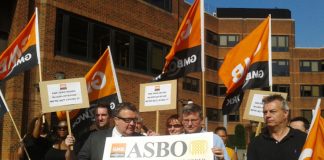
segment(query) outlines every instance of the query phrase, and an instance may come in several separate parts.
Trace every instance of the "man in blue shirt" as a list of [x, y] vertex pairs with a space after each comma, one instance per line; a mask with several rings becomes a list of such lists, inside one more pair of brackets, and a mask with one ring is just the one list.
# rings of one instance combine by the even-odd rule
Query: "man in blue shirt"
[[[182, 111], [182, 122], [185, 132], [185, 134], [189, 134], [196, 133], [206, 132], [202, 127], [203, 118], [202, 113], [201, 107], [195, 104], [191, 103], [186, 105], [185, 105]], [[226, 151], [225, 145], [224, 144], [222, 140], [219, 136], [214, 134], [213, 141], [214, 147], [211, 149], [214, 154], [215, 158], [217, 158], [219, 160], [230, 160]]]

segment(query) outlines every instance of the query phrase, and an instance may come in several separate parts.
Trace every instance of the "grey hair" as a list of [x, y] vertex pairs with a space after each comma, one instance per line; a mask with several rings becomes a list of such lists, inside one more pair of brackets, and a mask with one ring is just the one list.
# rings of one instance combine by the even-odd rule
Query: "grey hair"
[[197, 113], [199, 113], [199, 117], [202, 119], [203, 119], [203, 115], [201, 107], [193, 103], [188, 103], [190, 104], [185, 105], [182, 111], [182, 114]]
[[281, 103], [281, 109], [284, 110], [289, 111], [289, 108], [288, 103], [282, 96], [278, 94], [273, 94], [275, 95], [271, 95], [263, 98], [263, 100], [262, 100], [264, 105], [265, 105], [276, 100], [280, 101]]

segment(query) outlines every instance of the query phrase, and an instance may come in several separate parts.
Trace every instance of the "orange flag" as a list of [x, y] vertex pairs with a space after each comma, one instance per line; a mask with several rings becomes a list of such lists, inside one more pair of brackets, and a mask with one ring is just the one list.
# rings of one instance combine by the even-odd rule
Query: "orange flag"
[[204, 11], [203, 6], [204, 0], [196, 0], [189, 9], [181, 24], [177, 34], [174, 40], [171, 50], [165, 58], [166, 61], [163, 69], [162, 74], [155, 78], [156, 81], [165, 80], [175, 79], [183, 76], [191, 72], [195, 72], [204, 71], [204, 56], [203, 52], [204, 48], [203, 38], [203, 21]]
[[271, 82], [271, 76], [272, 78], [270, 63], [271, 65], [271, 58], [269, 58], [271, 55], [271, 17], [269, 16], [256, 28], [254, 30], [227, 53], [223, 63], [218, 73], [227, 88], [227, 94], [223, 104], [223, 114], [227, 114], [236, 110], [237, 110], [241, 103], [245, 89], [267, 87]]
[[[252, 81], [255, 80], [253, 83], [262, 81], [261, 86], [264, 86], [264, 81], [268, 81], [268, 64], [269, 46], [269, 33], [270, 35], [269, 29], [270, 17], [268, 17], [255, 29], [246, 37], [238, 44], [227, 53], [223, 63], [219, 71], [219, 75], [222, 80], [227, 88], [227, 93], [231, 93], [240, 86], [244, 83], [243, 88], [247, 85], [253, 85]], [[260, 65], [263, 69], [262, 72], [262, 76], [260, 70]]]
[[119, 103], [121, 102], [121, 99], [119, 91], [118, 84], [113, 63], [111, 56], [110, 48], [108, 47], [107, 49], [97, 62], [90, 70], [86, 75], [85, 77], [87, 82], [87, 86], [89, 98], [90, 103], [101, 102], [105, 102], [110, 101], [111, 96], [116, 97], [117, 95]]
[[[112, 58], [111, 56], [110, 47], [108, 47], [100, 58], [96, 63], [85, 76], [86, 80], [88, 93], [90, 104], [109, 104], [111, 110], [115, 109], [116, 104], [123, 102], [120, 95], [118, 83]], [[83, 116], [80, 110], [73, 110], [70, 113], [71, 120], [77, 116]], [[55, 112], [60, 121], [66, 119], [65, 111]], [[88, 118], [79, 118], [83, 120]]]
[[315, 111], [315, 113], [312, 120], [310, 129], [305, 143], [300, 156], [299, 159], [300, 160], [324, 160], [324, 119], [321, 115], [320, 103], [320, 99], [318, 99], [317, 105]]
[[40, 63], [39, 38], [38, 29], [37, 8], [34, 14], [27, 25], [23, 30], [9, 46], [5, 51], [1, 53], [0, 60], [0, 81], [5, 80], [11, 77], [16, 75], [21, 72], [28, 70]]

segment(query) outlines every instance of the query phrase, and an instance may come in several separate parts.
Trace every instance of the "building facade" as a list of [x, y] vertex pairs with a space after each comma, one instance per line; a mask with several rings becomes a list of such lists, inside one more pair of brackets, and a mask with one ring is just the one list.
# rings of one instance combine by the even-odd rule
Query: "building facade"
[[[32, 118], [40, 114], [41, 109], [40, 94], [37, 86], [41, 76], [43, 81], [53, 80], [61, 76], [65, 78], [76, 78], [84, 76], [104, 51], [108, 44], [111, 48], [122, 98], [122, 99], [138, 106], [139, 102], [139, 87], [141, 83], [151, 82], [153, 77], [160, 73], [164, 64], [164, 57], [170, 49], [181, 22], [190, 5], [182, 0], [163, 0], [159, 2], [151, 0], [76, 0], [72, 1], [60, 0], [18, 0], [14, 1], [5, 1], [6, 5], [10, 6], [7, 23], [11, 23], [11, 27], [0, 25], [1, 32], [6, 35], [1, 37], [0, 49], [5, 49], [15, 38], [26, 24], [34, 11], [34, 7], [38, 6], [42, 73], [39, 73], [37, 67], [19, 75], [5, 82], [1, 88], [5, 95], [6, 100], [19, 132], [24, 135], [27, 129], [28, 123]], [[236, 10], [237, 15], [228, 14], [234, 11], [227, 9], [220, 9], [214, 14], [205, 13], [205, 21], [206, 107], [208, 120], [208, 130], [212, 131], [223, 123], [221, 108], [225, 95], [226, 89], [217, 72], [227, 52], [265, 19], [257, 16], [273, 13], [272, 26], [273, 72], [274, 91], [288, 92], [289, 104], [292, 111], [291, 117], [302, 115], [311, 119], [311, 110], [315, 105], [317, 98], [324, 96], [324, 48], [295, 48], [295, 22], [290, 16], [290, 12], [286, 10], [271, 9], [251, 10], [245, 14]], [[178, 113], [182, 106], [182, 102], [189, 100], [201, 105], [201, 73], [192, 73], [178, 80], [178, 110], [160, 111], [160, 132], [164, 134], [166, 118], [171, 114]], [[15, 128], [7, 113], [0, 121], [0, 146], [2, 159], [16, 159], [15, 154], [19, 141]], [[244, 105], [240, 110], [228, 116], [228, 125], [229, 133], [233, 133], [235, 125], [242, 124], [248, 128], [253, 124], [249, 121], [243, 120]], [[154, 112], [140, 113], [144, 119], [144, 124], [154, 130], [156, 117]], [[53, 119], [54, 114], [45, 114], [48, 120]]]

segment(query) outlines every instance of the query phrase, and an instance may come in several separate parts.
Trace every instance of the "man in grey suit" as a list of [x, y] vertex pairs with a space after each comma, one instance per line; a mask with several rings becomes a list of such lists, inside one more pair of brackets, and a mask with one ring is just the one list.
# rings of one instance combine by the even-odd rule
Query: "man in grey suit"
[[115, 127], [98, 131], [92, 133], [86, 141], [85, 143], [78, 154], [78, 160], [102, 160], [103, 156], [104, 149], [106, 137], [111, 137], [134, 136], [142, 136], [142, 135], [135, 132], [135, 128], [139, 113], [136, 107], [130, 103], [120, 103], [116, 108], [113, 113], [115, 125]]

